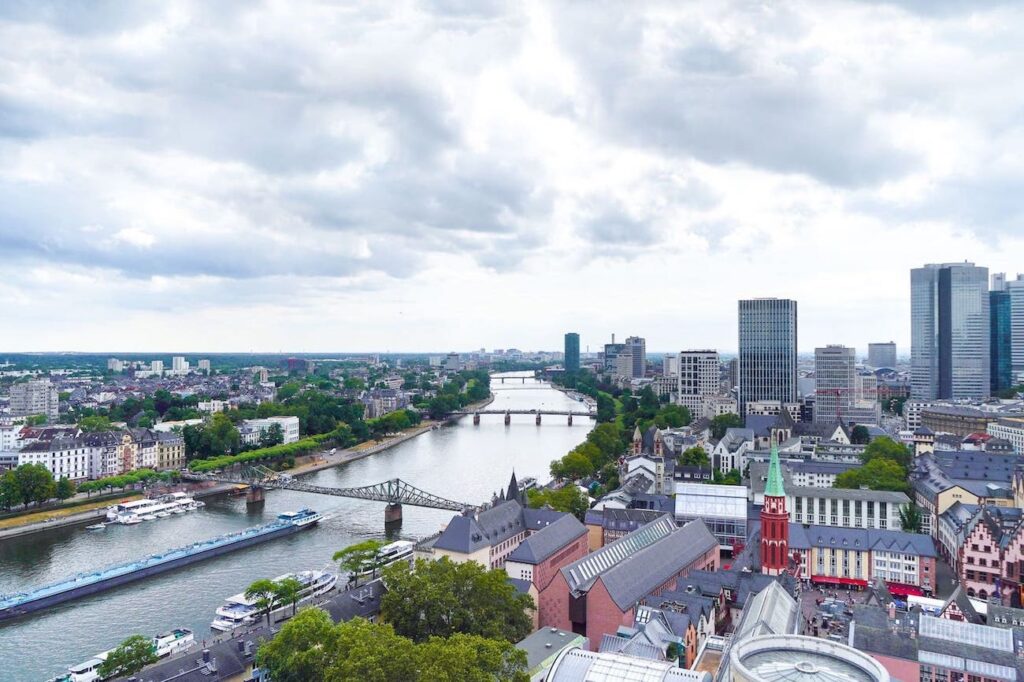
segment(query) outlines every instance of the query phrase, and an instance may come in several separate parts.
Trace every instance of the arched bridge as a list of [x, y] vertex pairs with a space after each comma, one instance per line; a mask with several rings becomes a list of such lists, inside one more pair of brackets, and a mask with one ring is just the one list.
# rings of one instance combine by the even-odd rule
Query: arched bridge
[[568, 425], [573, 425], [573, 416], [597, 419], [597, 411], [555, 410], [534, 409], [526, 410], [506, 410], [496, 409], [488, 410], [484, 409], [472, 411], [453, 411], [448, 417], [453, 418], [472, 415], [474, 424], [480, 424], [480, 415], [504, 415], [505, 425], [511, 424], [511, 415], [535, 415], [535, 423], [540, 426], [543, 415], [556, 416], [566, 416]]
[[250, 500], [262, 499], [262, 489], [284, 489], [310, 493], [384, 502], [388, 505], [385, 511], [385, 523], [401, 521], [403, 504], [454, 511], [462, 511], [475, 508], [475, 505], [455, 501], [426, 492], [398, 478], [366, 486], [346, 488], [337, 488], [303, 483], [293, 476], [258, 465], [246, 468], [234, 473], [198, 473], [182, 472], [183, 480], [244, 484], [250, 486]]

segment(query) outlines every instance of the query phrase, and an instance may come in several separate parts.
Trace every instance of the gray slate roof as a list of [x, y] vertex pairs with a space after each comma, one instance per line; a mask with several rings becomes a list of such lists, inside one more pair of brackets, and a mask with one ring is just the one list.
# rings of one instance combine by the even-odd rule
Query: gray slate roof
[[821, 488], [805, 486], [794, 486], [790, 488], [786, 488], [787, 496], [792, 497], [810, 497], [846, 500], [869, 500], [885, 502], [893, 504], [909, 504], [910, 500], [906, 494], [901, 492], [834, 488]]
[[868, 550], [905, 553], [925, 557], [937, 557], [932, 538], [929, 535], [899, 531], [813, 525], [807, 526], [795, 523], [789, 523], [790, 547], [805, 550], [813, 547], [831, 547], [839, 549]]
[[564, 514], [554, 522], [532, 534], [520, 543], [505, 560], [510, 561], [536, 565], [542, 562], [586, 533], [586, 527], [570, 514]]

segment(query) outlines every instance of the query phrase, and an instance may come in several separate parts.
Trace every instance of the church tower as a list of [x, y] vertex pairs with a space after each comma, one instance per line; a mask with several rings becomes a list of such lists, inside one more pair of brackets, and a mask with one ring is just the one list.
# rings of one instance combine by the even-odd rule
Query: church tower
[[769, 575], [779, 575], [787, 571], [789, 554], [789, 518], [777, 446], [773, 440], [764, 495], [764, 503], [761, 513], [761, 562], [762, 572]]

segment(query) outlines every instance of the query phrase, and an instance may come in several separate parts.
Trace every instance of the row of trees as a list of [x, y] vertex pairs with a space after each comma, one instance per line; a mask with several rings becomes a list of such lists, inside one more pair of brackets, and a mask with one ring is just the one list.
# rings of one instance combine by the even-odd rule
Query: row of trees
[[561, 458], [551, 462], [549, 469], [553, 478], [565, 480], [576, 480], [597, 474], [598, 479], [608, 488], [617, 487], [618, 479], [617, 459], [625, 449], [622, 443], [622, 429], [617, 422], [608, 422], [599, 424], [589, 432], [585, 441], [571, 450]]
[[380, 440], [390, 433], [396, 433], [419, 424], [421, 420], [420, 414], [416, 410], [406, 409], [401, 409], [386, 414], [380, 417], [367, 420], [366, 424], [373, 438]]
[[279, 580], [263, 579], [253, 582], [245, 591], [246, 598], [251, 601], [258, 611], [266, 615], [268, 627], [270, 624], [270, 618], [271, 612], [280, 606], [291, 604], [294, 615], [303, 585], [300, 581], [293, 577], [289, 576]]
[[65, 477], [55, 480], [51, 472], [41, 463], [35, 464], [23, 464], [11, 470], [6, 471], [0, 478], [0, 508], [7, 510], [19, 505], [41, 504], [55, 498], [63, 501], [75, 495], [75, 485]]
[[108, 490], [123, 489], [141, 484], [145, 484], [154, 481], [172, 481], [176, 476], [175, 472], [166, 471], [160, 472], [150, 469], [139, 469], [125, 474], [83, 482], [77, 487], [78, 492], [86, 493], [101, 492]]
[[[198, 418], [202, 416], [197, 407], [200, 397], [194, 395], [185, 397], [174, 394], [164, 389], [158, 389], [153, 395], [142, 398], [131, 397], [108, 408], [81, 408], [69, 411], [66, 418], [76, 422], [85, 430], [109, 430], [111, 422], [125, 422], [132, 426], [151, 428], [156, 422]], [[82, 426], [83, 419], [87, 426]]]
[[309, 454], [323, 448], [330, 443], [334, 443], [341, 447], [348, 447], [358, 442], [347, 425], [342, 424], [331, 433], [310, 436], [293, 443], [277, 445], [272, 447], [257, 449], [235, 455], [227, 455], [190, 461], [189, 466], [190, 471], [198, 473], [211, 471], [239, 464], [293, 460], [297, 456]]

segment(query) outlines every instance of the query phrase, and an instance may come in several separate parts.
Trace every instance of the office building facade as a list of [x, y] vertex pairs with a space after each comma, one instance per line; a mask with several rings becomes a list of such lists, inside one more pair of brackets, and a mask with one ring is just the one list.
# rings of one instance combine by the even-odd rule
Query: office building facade
[[740, 300], [738, 306], [739, 351], [738, 368], [740, 411], [745, 414], [747, 402], [769, 400], [787, 403], [796, 402], [797, 396], [797, 301], [788, 299], [763, 298], [759, 299]]
[[868, 364], [873, 368], [895, 368], [897, 359], [897, 351], [895, 342], [881, 342], [879, 343], [869, 343], [868, 350]]
[[996, 392], [1012, 387], [1014, 383], [1014, 376], [1012, 360], [1012, 312], [1010, 294], [1007, 290], [994, 290], [989, 292], [990, 316], [990, 383], [992, 392]]
[[564, 366], [566, 373], [577, 373], [580, 369], [580, 351], [579, 334], [571, 332], [564, 335]]
[[628, 337], [625, 342], [625, 350], [629, 352], [632, 359], [630, 376], [633, 378], [641, 378], [645, 376], [646, 372], [646, 356], [645, 339], [641, 337]]
[[59, 410], [59, 395], [57, 387], [48, 379], [37, 379], [13, 385], [10, 390], [10, 411], [12, 416], [24, 416], [45, 415], [48, 422], [52, 424], [57, 422]]
[[719, 394], [720, 365], [718, 353], [714, 350], [691, 350], [681, 352], [677, 355], [678, 361], [677, 390], [677, 402], [686, 407], [695, 418], [704, 413], [704, 399]]
[[930, 264], [911, 270], [911, 363], [912, 367], [911, 390], [912, 397], [925, 400], [936, 399], [987, 398], [990, 394], [990, 315], [987, 268], [966, 263]]
[[1024, 275], [1018, 275], [1016, 279], [1006, 283], [1006, 287], [1010, 300], [1011, 354], [1012, 370], [1014, 374], [1014, 385], [1020, 382], [1020, 377], [1024, 372]]
[[817, 422], [830, 423], [841, 423], [850, 418], [856, 391], [856, 354], [854, 348], [838, 345], [815, 348], [815, 406], [813, 420]]

